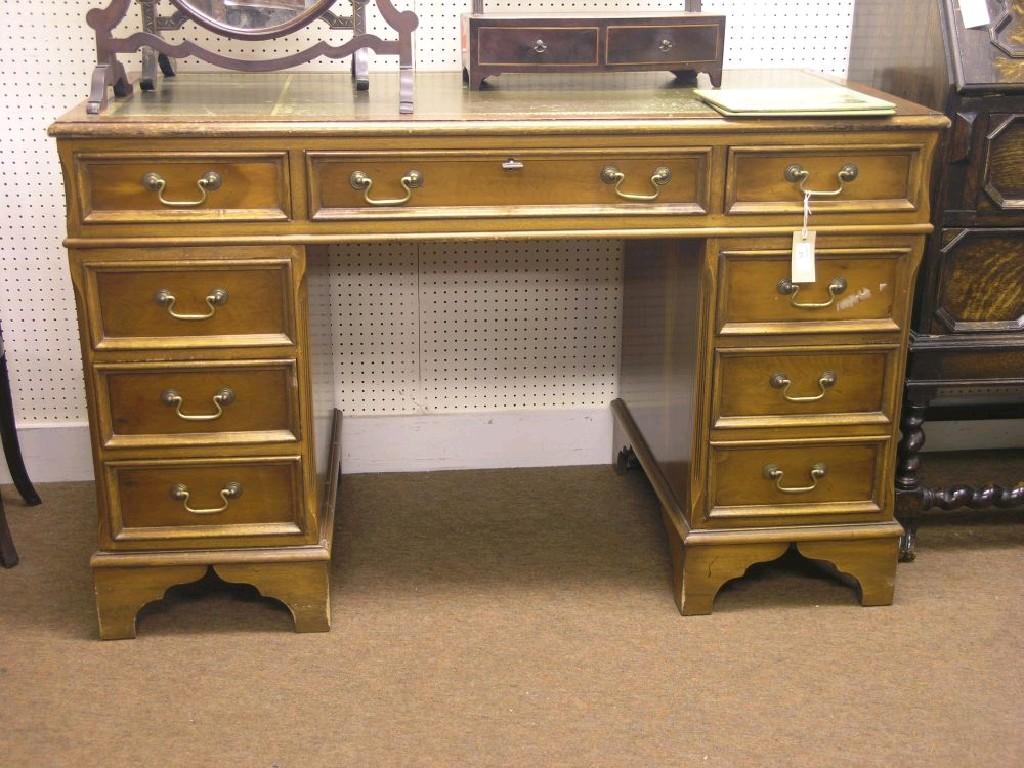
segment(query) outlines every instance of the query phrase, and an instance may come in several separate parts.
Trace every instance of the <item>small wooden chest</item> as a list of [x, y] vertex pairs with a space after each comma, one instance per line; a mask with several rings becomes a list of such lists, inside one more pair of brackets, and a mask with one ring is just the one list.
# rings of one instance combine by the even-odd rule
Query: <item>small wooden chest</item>
[[[488, 77], [502, 73], [561, 72], [670, 71], [681, 77], [695, 80], [697, 73], [707, 73], [716, 87], [720, 85], [724, 50], [725, 16], [684, 12], [656, 15], [613, 13], [545, 13], [529, 15], [473, 12], [462, 16], [462, 37], [464, 73], [471, 88], [477, 91]], [[475, 10], [482, 11], [482, 3], [476, 2]]]

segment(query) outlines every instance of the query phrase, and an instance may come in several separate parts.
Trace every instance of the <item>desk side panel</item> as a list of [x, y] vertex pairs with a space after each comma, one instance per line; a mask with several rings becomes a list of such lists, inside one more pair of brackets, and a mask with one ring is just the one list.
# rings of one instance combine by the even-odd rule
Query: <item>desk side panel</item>
[[649, 241], [627, 241], [624, 262], [623, 348], [620, 381], [620, 392], [680, 507], [689, 510], [689, 483], [695, 416], [694, 404], [697, 387], [697, 364], [699, 296], [703, 241], [653, 240]]

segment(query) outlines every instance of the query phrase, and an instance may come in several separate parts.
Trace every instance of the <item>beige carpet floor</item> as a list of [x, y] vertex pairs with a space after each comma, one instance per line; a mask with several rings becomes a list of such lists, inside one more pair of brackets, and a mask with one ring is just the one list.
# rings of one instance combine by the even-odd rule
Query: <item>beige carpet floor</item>
[[669, 593], [670, 564], [655, 499], [640, 473], [617, 478], [608, 467], [345, 477], [337, 529], [331, 634], [295, 635], [286, 609], [246, 588], [209, 581], [177, 589], [142, 612], [137, 641], [97, 641], [88, 560], [95, 540], [92, 484], [41, 485], [44, 506], [26, 510], [9, 487], [3, 491], [22, 564], [0, 574], [0, 766], [691, 766], [1010, 767], [1024, 765], [1024, 529], [1020, 513], [934, 517], [921, 529], [918, 562], [900, 566], [894, 607], [861, 609], [852, 590], [792, 556], [757, 568], [722, 591], [713, 616], [681, 618]]

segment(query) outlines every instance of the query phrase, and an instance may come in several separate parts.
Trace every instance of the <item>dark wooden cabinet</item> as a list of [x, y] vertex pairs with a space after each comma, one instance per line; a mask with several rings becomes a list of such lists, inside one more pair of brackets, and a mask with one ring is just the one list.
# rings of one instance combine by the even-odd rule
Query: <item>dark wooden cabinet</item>
[[[848, 78], [926, 104], [946, 114], [953, 122], [938, 160], [934, 191], [934, 233], [930, 240], [919, 279], [911, 336], [896, 486], [896, 512], [908, 531], [903, 543], [904, 556], [911, 560], [918, 513], [931, 508], [1024, 506], [1024, 482], [1012, 487], [960, 484], [945, 488], [925, 487], [919, 475], [926, 420], [947, 415], [1024, 418], [1024, 3], [1020, 0], [988, 0], [989, 26], [966, 29], [958, 3], [953, 0], [857, 0]], [[941, 403], [970, 395], [969, 407], [941, 407]]]

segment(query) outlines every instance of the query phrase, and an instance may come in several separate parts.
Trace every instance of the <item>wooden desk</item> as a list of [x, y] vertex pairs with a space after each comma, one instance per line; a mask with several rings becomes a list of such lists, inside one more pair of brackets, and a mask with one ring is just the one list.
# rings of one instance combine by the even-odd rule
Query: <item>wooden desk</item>
[[[315, 346], [306, 305], [324, 292], [322, 259], [309, 258], [308, 246], [344, 241], [569, 238], [624, 238], [627, 243], [621, 398], [614, 402], [623, 465], [637, 457], [660, 496], [675, 567], [675, 593], [683, 614], [710, 613], [717, 589], [756, 562], [777, 558], [791, 545], [859, 580], [864, 605], [891, 603], [900, 527], [893, 517], [893, 465], [911, 289], [929, 224], [928, 177], [944, 117], [903, 101], [894, 119], [724, 121], [663, 75], [536, 80], [510, 75], [499, 90], [464, 91], [458, 74], [420, 75], [416, 115], [395, 114], [397, 81], [382, 77], [368, 96], [354, 100], [347, 79], [322, 75], [187, 75], [91, 119], [80, 106], [53, 126], [67, 183], [70, 262], [78, 301], [98, 487], [99, 549], [92, 559], [101, 637], [134, 637], [136, 611], [176, 584], [199, 579], [211, 565], [227, 581], [249, 583], [290, 605], [299, 632], [329, 629], [329, 568], [338, 452], [327, 462], [315, 439], [331, 410], [329, 367]], [[801, 220], [802, 194], [783, 174], [794, 162], [808, 170], [811, 187], [831, 188], [844, 164], [855, 163], [860, 173], [840, 196], [815, 206], [819, 281], [798, 286], [788, 283], [791, 233]], [[821, 82], [802, 74], [733, 74], [730, 79], [784, 84]]]

